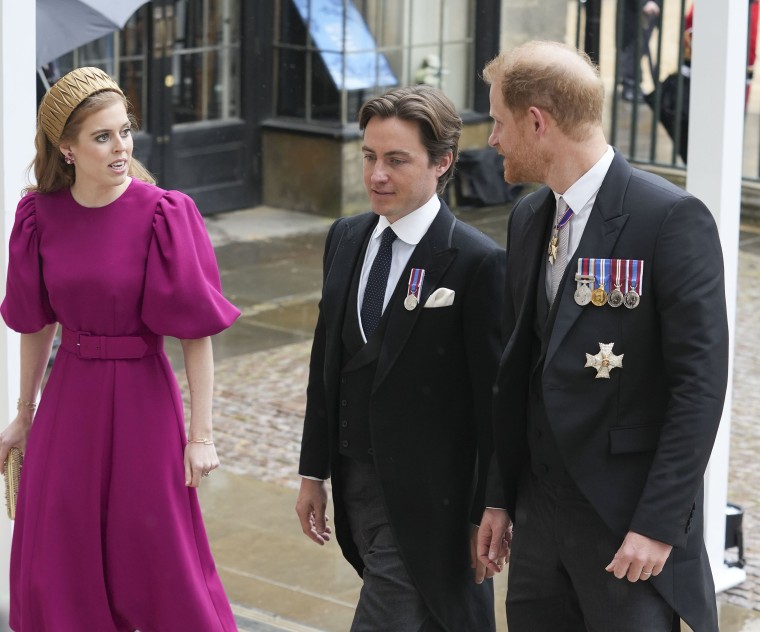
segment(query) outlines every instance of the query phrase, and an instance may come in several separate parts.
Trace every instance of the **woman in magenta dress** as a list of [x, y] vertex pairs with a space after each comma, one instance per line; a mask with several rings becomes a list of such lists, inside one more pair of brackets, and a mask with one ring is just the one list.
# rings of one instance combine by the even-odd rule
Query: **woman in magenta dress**
[[[160, 190], [132, 155], [131, 122], [122, 90], [107, 74], [93, 67], [71, 71], [50, 89], [40, 107], [34, 169], [37, 182], [20, 201], [11, 238], [6, 297], [0, 310], [8, 326], [21, 333], [21, 380], [17, 418], [0, 433], [0, 464], [14, 445], [25, 452], [12, 546], [10, 627], [16, 632], [232, 632], [237, 628], [210, 552], [194, 488], [219, 464], [212, 437], [211, 401], [213, 382], [211, 336], [231, 325], [240, 312], [222, 296], [217, 264], [203, 222], [193, 202], [180, 192]], [[181, 338], [191, 398], [191, 420], [186, 437], [180, 393], [161, 343], [165, 335]], [[34, 408], [58, 323], [63, 340], [36, 412]]]

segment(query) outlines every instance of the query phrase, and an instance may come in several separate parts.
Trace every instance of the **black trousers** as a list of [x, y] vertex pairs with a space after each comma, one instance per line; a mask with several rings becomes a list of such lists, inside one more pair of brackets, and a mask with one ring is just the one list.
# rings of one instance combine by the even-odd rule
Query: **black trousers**
[[630, 582], [626, 579], [619, 580], [605, 570], [623, 541], [611, 532], [579, 490], [571, 483], [560, 485], [543, 482], [526, 470], [520, 483], [509, 571], [506, 605], [509, 632], [672, 632], [674, 623], [674, 612], [649, 581]]

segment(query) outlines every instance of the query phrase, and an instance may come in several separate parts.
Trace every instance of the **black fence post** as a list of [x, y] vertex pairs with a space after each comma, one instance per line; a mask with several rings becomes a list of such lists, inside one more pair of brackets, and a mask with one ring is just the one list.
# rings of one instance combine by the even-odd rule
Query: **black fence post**
[[600, 61], [600, 36], [601, 14], [601, 0], [586, 0], [582, 2], [585, 6], [586, 16], [585, 30], [584, 49], [594, 63], [599, 65]]

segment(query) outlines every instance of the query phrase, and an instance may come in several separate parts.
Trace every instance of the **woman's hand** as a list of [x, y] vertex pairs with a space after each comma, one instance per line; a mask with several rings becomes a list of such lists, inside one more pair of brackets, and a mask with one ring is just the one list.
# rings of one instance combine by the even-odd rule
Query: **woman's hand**
[[216, 452], [215, 447], [212, 443], [197, 443], [191, 442], [186, 445], [184, 453], [185, 481], [186, 486], [191, 487], [199, 487], [202, 477], [208, 476], [210, 472], [219, 467], [220, 463]]
[[211, 438], [212, 432], [213, 356], [211, 338], [206, 338], [181, 340], [190, 397], [190, 421], [188, 434], [189, 440], [184, 451], [185, 483], [187, 487], [198, 487], [203, 476], [207, 476], [213, 470], [219, 467], [219, 460]]
[[4, 464], [11, 447], [17, 447], [24, 453], [28, 435], [31, 425], [31, 413], [27, 411], [19, 413], [12, 423], [0, 433], [0, 465]]

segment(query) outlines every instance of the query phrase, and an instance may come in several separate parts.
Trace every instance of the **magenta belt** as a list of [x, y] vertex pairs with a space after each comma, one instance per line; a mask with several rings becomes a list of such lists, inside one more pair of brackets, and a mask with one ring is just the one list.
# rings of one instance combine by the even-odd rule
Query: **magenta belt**
[[150, 333], [132, 336], [105, 336], [93, 335], [86, 332], [73, 331], [62, 326], [62, 333], [61, 348], [83, 359], [138, 359], [143, 357], [160, 353], [163, 349], [163, 337]]

